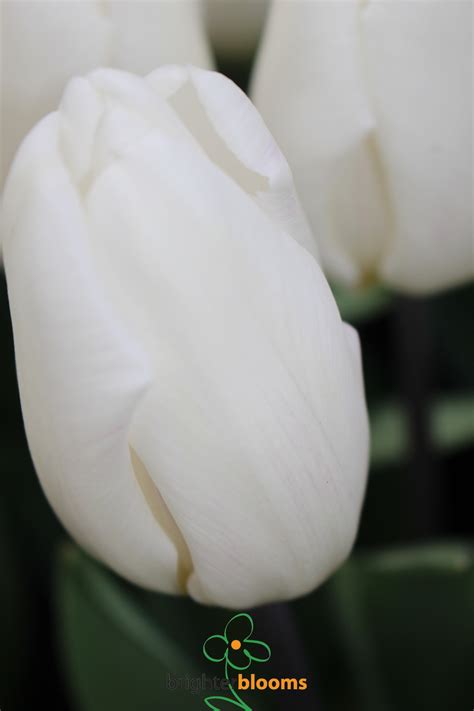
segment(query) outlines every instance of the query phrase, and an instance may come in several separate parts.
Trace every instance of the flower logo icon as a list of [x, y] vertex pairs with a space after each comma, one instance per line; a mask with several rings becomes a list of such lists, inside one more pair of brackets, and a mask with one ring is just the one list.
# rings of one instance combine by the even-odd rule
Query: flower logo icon
[[266, 643], [253, 638], [254, 624], [250, 615], [246, 613], [238, 613], [228, 622], [222, 634], [211, 635], [205, 642], [203, 646], [203, 654], [211, 663], [225, 663], [225, 674], [232, 697], [212, 696], [205, 699], [206, 706], [214, 711], [219, 711], [222, 706], [216, 706], [213, 702], [219, 702], [249, 711], [252, 710], [238, 695], [231, 683], [229, 676], [230, 670], [241, 671], [247, 670], [253, 662], [262, 663], [269, 661], [271, 654], [270, 648]]

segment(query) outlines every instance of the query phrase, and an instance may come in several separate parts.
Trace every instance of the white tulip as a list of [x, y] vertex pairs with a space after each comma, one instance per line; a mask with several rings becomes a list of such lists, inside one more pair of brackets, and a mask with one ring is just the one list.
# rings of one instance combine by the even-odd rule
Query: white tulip
[[161, 64], [189, 62], [204, 67], [210, 67], [210, 58], [204, 31], [201, 0], [32, 0], [1, 0], [2, 79], [1, 84], [1, 186], [19, 143], [36, 122], [57, 107], [66, 83], [71, 77], [83, 74], [100, 66], [111, 66], [140, 74], [147, 74]]
[[378, 280], [407, 293], [428, 293], [469, 280], [474, 270], [472, 231], [472, 5], [471, 1], [357, 0], [349, 2], [309, 0], [291, 2], [274, 0], [254, 77], [253, 98], [288, 159], [295, 176], [297, 188], [320, 243], [323, 264], [330, 275], [352, 286]]
[[83, 546], [128, 579], [148, 588], [174, 593], [185, 592], [200, 602], [240, 608], [304, 593], [322, 581], [348, 554], [356, 532], [367, 471], [368, 431], [358, 339], [353, 329], [343, 323], [316, 258], [307, 250], [312, 239], [296, 198], [288, 166], [251, 102], [223, 76], [195, 68], [166, 67], [143, 79], [115, 70], [99, 70], [68, 85], [59, 110], [39, 123], [20, 148], [5, 188], [3, 220], [5, 260], [23, 411], [32, 455], [47, 496], [66, 527]]

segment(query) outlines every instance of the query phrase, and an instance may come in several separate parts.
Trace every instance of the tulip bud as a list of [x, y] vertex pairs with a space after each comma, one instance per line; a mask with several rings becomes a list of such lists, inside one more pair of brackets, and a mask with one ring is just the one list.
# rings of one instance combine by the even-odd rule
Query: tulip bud
[[67, 81], [73, 76], [85, 73], [99, 66], [112, 66], [140, 74], [146, 74], [161, 64], [189, 62], [204, 67], [210, 67], [209, 52], [204, 32], [201, 0], [36, 0], [32, 3], [21, 0], [2, 0], [2, 94], [1, 165], [0, 186], [2, 185], [12, 158], [21, 140], [39, 119], [56, 108]]
[[286, 155], [295, 174], [298, 191], [320, 242], [323, 264], [329, 275], [350, 285], [362, 285], [377, 279], [407, 293], [428, 293], [466, 281], [473, 275], [472, 199], [472, 3], [463, 1], [419, 2], [368, 0], [345, 2], [290, 2], [274, 0], [254, 77], [253, 98]]
[[288, 166], [250, 101], [231, 81], [215, 73], [193, 68], [166, 67], [143, 79], [115, 70], [99, 70], [68, 85], [59, 110], [40, 121], [21, 146], [5, 188], [3, 220], [5, 260], [23, 411], [31, 452], [45, 492], [58, 515], [77, 541], [123, 576], [149, 589], [188, 594], [200, 602], [240, 608], [299, 595], [315, 587], [348, 556], [356, 532], [367, 472], [368, 429], [357, 334], [343, 322], [311, 247], [311, 236], [296, 198]]

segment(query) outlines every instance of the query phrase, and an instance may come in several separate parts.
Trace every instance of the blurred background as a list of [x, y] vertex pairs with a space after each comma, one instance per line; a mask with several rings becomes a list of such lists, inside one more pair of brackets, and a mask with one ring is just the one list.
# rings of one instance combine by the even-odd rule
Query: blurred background
[[[474, 288], [465, 287], [422, 300], [402, 298], [376, 286], [356, 293], [333, 287], [343, 318], [358, 329], [362, 343], [366, 389], [372, 428], [371, 469], [357, 545], [351, 558], [320, 590], [290, 605], [306, 655], [307, 670], [316, 688], [315, 709], [363, 711], [460, 710], [474, 707], [474, 516], [473, 512], [474, 388]], [[201, 697], [186, 690], [166, 690], [167, 675], [196, 677], [218, 673], [202, 657], [201, 646], [208, 635], [223, 631], [229, 612], [202, 608], [189, 601], [143, 592], [127, 584], [82, 553], [68, 538], [44, 498], [30, 459], [23, 427], [15, 373], [14, 353], [5, 276], [1, 275], [0, 334], [2, 361], [2, 474], [0, 481], [0, 708], [4, 711], [21, 711], [45, 702], [50, 710], [73, 711], [142, 711], [204, 708]], [[231, 52], [217, 57], [219, 68], [246, 90], [256, 35], [245, 59]], [[283, 708], [276, 694], [259, 693], [254, 709]], [[294, 695], [290, 708], [310, 708]], [[263, 674], [271, 677], [275, 655]]]

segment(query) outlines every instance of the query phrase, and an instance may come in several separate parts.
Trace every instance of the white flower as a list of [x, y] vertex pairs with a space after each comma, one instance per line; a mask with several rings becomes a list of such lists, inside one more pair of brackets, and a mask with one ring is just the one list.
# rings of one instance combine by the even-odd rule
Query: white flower
[[163, 64], [188, 62], [205, 67], [210, 67], [209, 52], [204, 32], [201, 0], [36, 0], [29, 2], [22, 0], [1, 0], [2, 79], [1, 84], [1, 165], [0, 186], [2, 185], [12, 158], [21, 140], [37, 121], [57, 107], [66, 83], [71, 77], [83, 74], [101, 66], [111, 66], [144, 75]]
[[474, 270], [472, 223], [472, 5], [471, 1], [357, 0], [351, 2], [285, 1], [274, 0], [254, 80], [253, 99], [285, 153], [294, 172], [298, 190], [320, 243], [323, 263], [329, 274], [350, 284], [362, 284], [376, 278], [404, 292], [427, 293], [469, 280]]
[[288, 166], [252, 104], [227, 78], [205, 70], [166, 67], [143, 79], [115, 70], [100, 70], [69, 84], [59, 110], [47, 117], [26, 137], [4, 188], [4, 251], [23, 411], [32, 456], [48, 498], [67, 528], [82, 545], [127, 578], [152, 589], [189, 594], [198, 601], [240, 608], [304, 593], [318, 584], [348, 556], [356, 531], [367, 471], [368, 430], [357, 334], [342, 322], [320, 266], [306, 248], [312, 239], [296, 199]]

